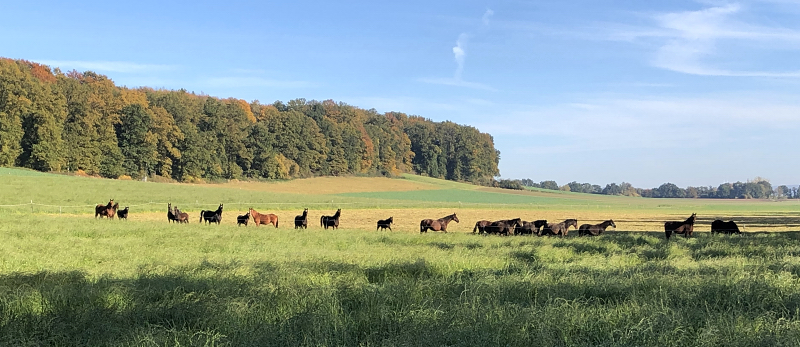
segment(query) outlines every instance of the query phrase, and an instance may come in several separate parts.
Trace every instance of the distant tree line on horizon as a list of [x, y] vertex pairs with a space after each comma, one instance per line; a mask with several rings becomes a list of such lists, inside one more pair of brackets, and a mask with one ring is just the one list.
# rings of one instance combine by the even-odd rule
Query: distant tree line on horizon
[[302, 99], [264, 104], [232, 98], [224, 99], [177, 90], [118, 87], [106, 76], [92, 72], [62, 72], [44, 65], [22, 60], [0, 58], [0, 165], [25, 167], [41, 171], [79, 171], [108, 178], [160, 176], [181, 181], [254, 178], [281, 179], [347, 174], [390, 175], [407, 172], [445, 179], [491, 185], [498, 174], [499, 151], [495, 149], [492, 136], [472, 127], [449, 122], [434, 122], [425, 118], [397, 112], [380, 113], [332, 101], [309, 101]]
[[[608, 184], [604, 187], [595, 184], [572, 182], [562, 186], [551, 180], [535, 182], [530, 179], [510, 180], [501, 180], [506, 187], [517, 190], [524, 186], [552, 190], [558, 190], [592, 194], [615, 195], [655, 198], [705, 198], [728, 199], [756, 199], [777, 198], [796, 199], [800, 198], [797, 187], [790, 187], [783, 185], [773, 188], [771, 183], [765, 179], [758, 177], [746, 182], [724, 183], [716, 187], [711, 186], [703, 187], [693, 187], [681, 188], [672, 183], [665, 183], [656, 188], [646, 189], [633, 187], [630, 183], [624, 182], [619, 184], [613, 183]], [[516, 183], [520, 188], [512, 187]]]

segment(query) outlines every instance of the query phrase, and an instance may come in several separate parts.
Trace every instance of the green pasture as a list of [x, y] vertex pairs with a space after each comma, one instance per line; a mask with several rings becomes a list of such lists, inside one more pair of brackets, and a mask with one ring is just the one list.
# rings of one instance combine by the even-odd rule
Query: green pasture
[[733, 236], [705, 235], [666, 242], [659, 233], [612, 233], [596, 238], [487, 237], [468, 234], [426, 234], [371, 232], [343, 229], [336, 231], [280, 229], [168, 224], [156, 222], [124, 222], [36, 214], [23, 219], [13, 215], [0, 215], [0, 345], [17, 346], [374, 346], [795, 346], [800, 344], [800, 232]]
[[209, 185], [170, 184], [43, 174], [24, 170], [0, 169], [0, 267], [0, 346], [746, 346], [800, 346], [800, 231], [727, 236], [696, 232], [695, 237], [664, 240], [663, 233], [610, 231], [599, 237], [495, 237], [461, 232], [447, 233], [378, 232], [346, 228], [325, 231], [316, 226], [298, 232], [282, 222], [281, 228], [169, 223], [147, 219], [126, 221], [94, 219], [92, 206], [112, 198], [124, 205], [138, 205], [136, 211], [163, 211], [167, 202], [195, 209], [233, 205], [240, 209], [252, 203], [292, 211], [306, 205], [420, 209], [465, 206], [492, 211], [544, 208], [588, 213], [597, 209], [643, 216], [654, 211], [738, 214], [749, 223], [798, 223], [797, 202], [648, 199], [540, 192], [508, 192], [413, 176], [399, 178], [439, 185], [442, 189], [386, 192], [327, 194], [275, 193]]

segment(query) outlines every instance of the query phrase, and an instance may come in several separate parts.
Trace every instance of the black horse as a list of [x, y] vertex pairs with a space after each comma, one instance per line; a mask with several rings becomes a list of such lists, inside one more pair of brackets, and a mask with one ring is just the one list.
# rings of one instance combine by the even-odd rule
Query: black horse
[[617, 228], [613, 220], [607, 220], [599, 224], [594, 225], [590, 224], [584, 224], [579, 227], [578, 231], [578, 235], [581, 236], [585, 235], [590, 236], [597, 236], [601, 234], [610, 226]]
[[665, 229], [665, 233], [667, 241], [673, 233], [680, 234], [684, 234], [685, 238], [687, 238], [691, 236], [693, 232], [693, 226], [696, 220], [696, 213], [693, 213], [688, 219], [682, 222], [674, 221], [669, 221], [664, 223]]
[[714, 233], [732, 234], [736, 233], [737, 234], [742, 234], [737, 225], [734, 221], [730, 221], [726, 222], [721, 220], [714, 220], [711, 224], [711, 232]]
[[295, 229], [300, 228], [307, 229], [308, 224], [308, 220], [307, 216], [308, 212], [308, 210], [306, 207], [301, 215], [296, 216], [294, 221], [295, 227]]
[[168, 215], [168, 220], [170, 223], [176, 221], [177, 221], [176, 214], [173, 209], [171, 203], [168, 203], [168, 210], [167, 217]]
[[529, 222], [523, 221], [521, 226], [517, 227], [514, 234], [521, 235], [530, 235], [535, 233], [538, 234], [542, 227], [546, 226], [547, 222], [546, 220], [536, 220], [535, 222]]
[[250, 215], [249, 210], [246, 214], [237, 216], [237, 226], [243, 225], [247, 226], [250, 218]]
[[216, 211], [210, 211], [204, 210], [200, 212], [200, 222], [215, 223], [220, 224], [222, 216], [223, 204], [220, 204]]
[[118, 211], [117, 214], [117, 218], [120, 219], [125, 219], [127, 222], [128, 213], [129, 211], [129, 207], [127, 206], [123, 209]]
[[537, 235], [539, 236], [551, 234], [554, 235], [559, 235], [562, 237], [567, 236], [570, 225], [577, 228], [577, 219], [568, 219], [563, 222], [552, 224], [548, 223]]
[[392, 232], [391, 225], [393, 222], [393, 217], [389, 217], [388, 219], [384, 220], [379, 220], [377, 223], [376, 231], [380, 230], [378, 229], [384, 230], [388, 228]]
[[338, 228], [339, 224], [339, 220], [341, 213], [341, 209], [337, 209], [336, 213], [332, 216], [322, 216], [321, 219], [321, 226], [322, 226], [327, 230], [331, 226], [334, 230]]

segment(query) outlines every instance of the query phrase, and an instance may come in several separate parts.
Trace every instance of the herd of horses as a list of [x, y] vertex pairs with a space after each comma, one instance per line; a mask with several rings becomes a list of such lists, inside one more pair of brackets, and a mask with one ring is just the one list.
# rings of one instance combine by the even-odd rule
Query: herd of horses
[[[550, 223], [546, 220], [524, 221], [519, 218], [493, 221], [483, 220], [477, 221], [471, 233], [508, 236], [516, 235], [559, 236], [563, 237], [568, 235], [570, 227], [576, 228], [579, 236], [599, 236], [609, 227], [617, 228], [615, 222], [610, 219], [598, 224], [583, 224], [579, 226], [577, 219], [569, 219], [556, 223]], [[237, 225], [247, 226], [251, 219], [256, 226], [263, 225], [272, 225], [277, 229], [279, 225], [279, 217], [274, 214], [262, 214], [250, 207], [247, 213], [237, 216]], [[670, 239], [673, 234], [680, 234], [687, 238], [692, 236], [696, 219], [696, 213], [694, 213], [684, 221], [668, 221], [664, 223], [664, 227], [666, 239]], [[459, 223], [458, 216], [454, 213], [438, 219], [424, 219], [420, 221], [420, 233], [426, 233], [430, 230], [447, 233], [448, 224], [453, 221]], [[112, 199], [106, 205], [98, 204], [95, 208], [95, 218], [100, 217], [123, 219], [127, 220], [129, 207], [119, 210], [119, 204]], [[734, 234], [742, 234], [738, 226], [734, 221], [714, 220], [711, 224], [711, 233]], [[223, 203], [215, 210], [201, 210], [199, 222], [209, 224], [215, 223], [220, 224], [222, 220]], [[189, 215], [168, 203], [167, 217], [169, 222], [184, 223], [189, 223]], [[320, 226], [327, 230], [329, 228], [338, 229], [342, 210], [338, 209], [332, 216], [324, 215], [320, 217]], [[294, 229], [308, 229], [308, 211], [306, 207], [300, 215], [296, 216], [294, 220]], [[377, 221], [376, 231], [390, 229], [394, 221], [392, 216], [387, 219]]]
[[113, 219], [115, 216], [119, 219], [123, 219], [127, 220], [129, 209], [126, 205], [125, 209], [119, 210], [119, 204], [115, 203], [113, 199], [109, 199], [111, 200], [105, 205], [99, 204], [95, 206], [95, 218], [99, 217], [101, 218], [105, 217], [111, 219]]

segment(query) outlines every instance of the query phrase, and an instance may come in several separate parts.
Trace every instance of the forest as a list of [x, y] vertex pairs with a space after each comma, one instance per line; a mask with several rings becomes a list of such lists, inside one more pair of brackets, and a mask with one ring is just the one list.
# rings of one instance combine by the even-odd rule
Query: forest
[[232, 98], [224, 99], [181, 90], [158, 90], [146, 87], [132, 88], [117, 86], [109, 77], [93, 72], [63, 71], [30, 61], [0, 58], [0, 166], [16, 166], [49, 172], [74, 172], [111, 178], [133, 178], [158, 177], [186, 182], [228, 179], [284, 179], [331, 175], [392, 175], [410, 173], [487, 185], [498, 175], [499, 152], [495, 149], [492, 136], [472, 127], [449, 122], [435, 122], [422, 117], [396, 112], [379, 113], [373, 109], [367, 110], [331, 100], [319, 101], [300, 99], [269, 104]]

